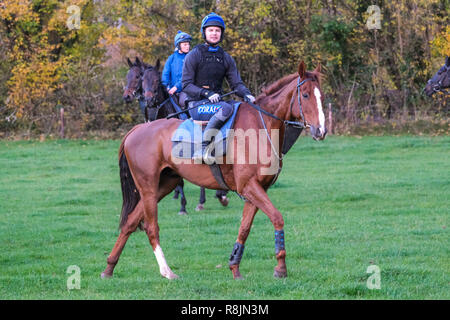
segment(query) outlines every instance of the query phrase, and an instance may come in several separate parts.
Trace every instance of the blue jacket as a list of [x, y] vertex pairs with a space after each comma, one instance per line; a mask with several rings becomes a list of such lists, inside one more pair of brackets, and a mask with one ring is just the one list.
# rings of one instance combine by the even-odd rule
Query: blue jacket
[[177, 87], [177, 92], [181, 92], [182, 88], [182, 75], [183, 65], [186, 54], [182, 53], [181, 55], [177, 50], [168, 58], [165, 64], [162, 75], [162, 82], [165, 87], [170, 89], [175, 86]]

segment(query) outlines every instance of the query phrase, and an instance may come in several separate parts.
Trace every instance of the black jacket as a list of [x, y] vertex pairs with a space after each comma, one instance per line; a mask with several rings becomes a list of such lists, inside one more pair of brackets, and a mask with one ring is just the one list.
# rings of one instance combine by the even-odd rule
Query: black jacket
[[[232, 90], [236, 90], [238, 95], [243, 98], [246, 94], [251, 94], [242, 81], [234, 60], [229, 54], [219, 47], [218, 52], [208, 52], [209, 45], [205, 44], [201, 44], [196, 46], [192, 51], [187, 54], [184, 62], [182, 76], [182, 90], [195, 100], [199, 100], [206, 97], [206, 92], [211, 91], [222, 94], [222, 87], [223, 79], [226, 78]], [[208, 88], [203, 88], [204, 84], [208, 84]], [[205, 67], [206, 62], [209, 67]], [[210, 82], [205, 80], [210, 78]]]

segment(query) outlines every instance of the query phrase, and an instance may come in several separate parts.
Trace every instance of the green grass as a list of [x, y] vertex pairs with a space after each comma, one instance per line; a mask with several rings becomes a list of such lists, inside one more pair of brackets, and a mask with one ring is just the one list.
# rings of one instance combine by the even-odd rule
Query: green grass
[[[121, 198], [117, 160], [118, 141], [0, 141], [0, 299], [450, 299], [449, 209], [450, 189], [450, 137], [331, 137], [320, 143], [302, 136], [286, 157], [282, 174], [268, 194], [285, 219], [288, 279], [275, 279], [272, 275], [275, 264], [273, 226], [263, 213], [257, 213], [245, 250], [241, 265], [242, 281], [233, 281], [227, 264], [239, 227], [243, 202], [234, 194], [230, 194], [230, 205], [225, 209], [214, 199], [212, 190], [207, 190], [206, 211], [194, 212], [199, 196], [199, 187], [186, 183], [189, 216], [178, 216], [179, 202], [169, 196], [160, 203], [159, 214], [161, 245], [171, 269], [181, 277], [172, 282], [160, 276], [158, 266], [145, 233], [137, 232], [130, 237], [112, 279], [104, 280], [99, 278], [106, 265], [106, 259], [117, 238]], [[365, 271], [373, 263], [381, 268], [381, 290], [369, 290], [365, 284], [369, 276]], [[70, 264], [81, 268], [81, 289], [68, 291], [66, 284]]]

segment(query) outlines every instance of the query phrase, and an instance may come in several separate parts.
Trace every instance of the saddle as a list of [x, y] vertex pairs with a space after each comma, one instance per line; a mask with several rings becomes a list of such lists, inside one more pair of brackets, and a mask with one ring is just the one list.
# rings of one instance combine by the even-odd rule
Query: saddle
[[[171, 138], [172, 144], [172, 156], [177, 158], [186, 159], [192, 159], [195, 150], [202, 147], [203, 136], [203, 132], [209, 120], [215, 112], [218, 104], [205, 104], [195, 109], [204, 108], [196, 111], [197, 114], [191, 113], [192, 118], [183, 121], [175, 131]], [[233, 102], [234, 108], [233, 113], [230, 117], [224, 124], [215, 137], [213, 142], [214, 146], [214, 156], [218, 157], [226, 155], [227, 147], [227, 142], [230, 131], [233, 127], [235, 118], [241, 102]]]

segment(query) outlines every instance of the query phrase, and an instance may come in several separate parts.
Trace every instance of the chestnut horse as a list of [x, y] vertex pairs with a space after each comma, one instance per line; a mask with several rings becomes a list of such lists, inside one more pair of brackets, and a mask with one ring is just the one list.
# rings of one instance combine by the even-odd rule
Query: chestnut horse
[[[303, 60], [299, 65], [297, 73], [284, 77], [270, 86], [257, 98], [255, 103], [261, 106], [259, 110], [256, 105], [242, 103], [236, 115], [234, 126], [235, 131], [258, 130], [264, 134], [257, 135], [257, 146], [266, 145], [262, 149], [274, 159], [279, 169], [275, 172], [268, 173], [266, 164], [258, 158], [254, 164], [243, 163], [237, 157], [251, 158], [250, 144], [244, 146], [243, 150], [236, 148], [237, 136], [232, 137], [234, 144], [231, 157], [217, 158], [226, 185], [245, 199], [242, 218], [236, 242], [229, 260], [229, 266], [234, 278], [241, 278], [239, 267], [245, 244], [258, 208], [267, 215], [275, 229], [275, 253], [278, 265], [274, 268], [274, 277], [287, 277], [286, 259], [284, 236], [284, 221], [282, 215], [269, 198], [266, 192], [281, 171], [283, 155], [277, 150], [276, 145], [282, 146], [290, 124], [310, 126], [311, 136], [316, 140], [323, 140], [326, 134], [325, 119], [322, 108], [323, 98], [320, 86], [320, 65], [312, 72], [307, 72]], [[158, 202], [171, 192], [183, 178], [197, 185], [211, 189], [223, 189], [216, 180], [207, 164], [197, 164], [193, 160], [180, 162], [172, 156], [172, 146], [171, 137], [182, 121], [175, 119], [161, 119], [153, 122], [137, 125], [125, 135], [119, 150], [119, 160], [123, 199], [121, 233], [107, 261], [107, 266], [101, 277], [110, 277], [128, 237], [136, 228], [144, 212], [144, 227], [158, 263], [161, 275], [169, 279], [177, 278], [167, 263], [160, 245], [158, 219]], [[259, 144], [263, 139], [266, 144]]]

